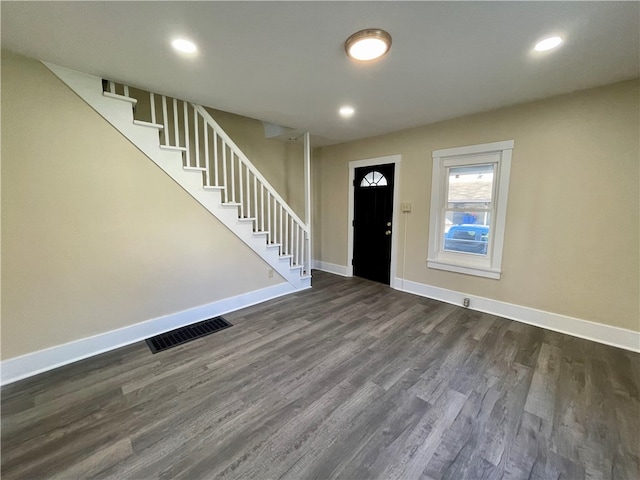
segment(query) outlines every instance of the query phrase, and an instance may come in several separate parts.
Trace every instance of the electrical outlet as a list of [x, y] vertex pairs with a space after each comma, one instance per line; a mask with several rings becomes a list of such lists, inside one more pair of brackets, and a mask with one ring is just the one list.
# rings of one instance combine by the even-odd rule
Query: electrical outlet
[[409, 202], [404, 202], [406, 203], [401, 203], [401, 211], [406, 213], [411, 212], [411, 203]]
[[273, 278], [274, 276], [274, 271], [273, 269], [269, 269], [268, 272], [268, 278]]

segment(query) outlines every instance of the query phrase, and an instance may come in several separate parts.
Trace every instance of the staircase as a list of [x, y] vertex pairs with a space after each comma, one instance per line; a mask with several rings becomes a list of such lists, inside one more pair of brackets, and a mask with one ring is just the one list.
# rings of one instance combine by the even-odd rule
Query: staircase
[[308, 224], [302, 221], [202, 106], [173, 98], [132, 89], [124, 85], [48, 63], [43, 63], [56, 75], [154, 162], [264, 260], [296, 289], [310, 288], [311, 282], [310, 228]]

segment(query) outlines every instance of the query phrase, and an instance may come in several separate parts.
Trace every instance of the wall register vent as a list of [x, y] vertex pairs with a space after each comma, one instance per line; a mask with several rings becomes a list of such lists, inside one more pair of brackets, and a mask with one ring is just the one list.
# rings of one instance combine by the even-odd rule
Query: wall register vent
[[199, 322], [189, 325], [146, 339], [146, 342], [153, 354], [157, 353], [188, 342], [214, 333], [233, 326], [222, 317], [217, 317], [211, 319]]

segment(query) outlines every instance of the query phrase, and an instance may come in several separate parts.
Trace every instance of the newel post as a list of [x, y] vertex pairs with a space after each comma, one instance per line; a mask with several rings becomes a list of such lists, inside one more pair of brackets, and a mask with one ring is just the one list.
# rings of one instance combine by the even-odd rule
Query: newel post
[[312, 245], [311, 240], [311, 225], [312, 221], [311, 216], [311, 166], [310, 133], [305, 131], [304, 138], [304, 182], [305, 204], [305, 221], [307, 229], [306, 250], [307, 254], [306, 263], [307, 274], [311, 274]]

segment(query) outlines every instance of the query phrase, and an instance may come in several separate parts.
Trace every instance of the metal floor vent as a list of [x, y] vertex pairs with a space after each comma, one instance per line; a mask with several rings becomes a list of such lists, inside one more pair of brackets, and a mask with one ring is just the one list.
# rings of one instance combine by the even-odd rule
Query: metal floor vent
[[186, 326], [146, 339], [147, 344], [153, 354], [157, 353], [188, 342], [211, 334], [224, 329], [231, 327], [232, 325], [222, 317], [218, 317], [203, 321]]

